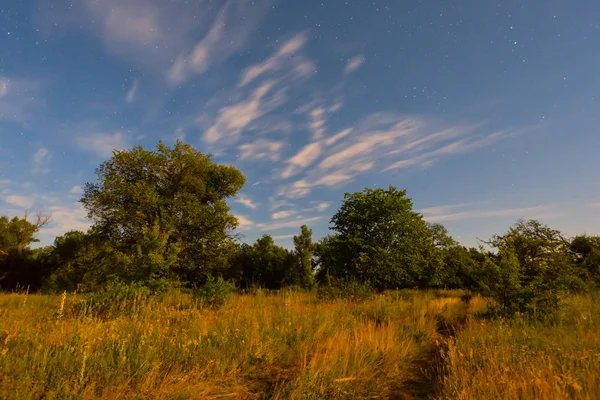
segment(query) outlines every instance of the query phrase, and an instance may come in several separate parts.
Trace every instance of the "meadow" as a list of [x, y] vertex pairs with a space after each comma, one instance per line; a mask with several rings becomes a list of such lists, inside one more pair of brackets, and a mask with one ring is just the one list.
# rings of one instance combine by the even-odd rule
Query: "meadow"
[[164, 295], [123, 300], [100, 310], [87, 307], [81, 294], [52, 295], [13, 293], [0, 295], [0, 399], [333, 399], [358, 398], [406, 399], [421, 398], [454, 399], [591, 399], [600, 398], [600, 295], [570, 296], [558, 313], [545, 321], [535, 322], [520, 317], [510, 320], [487, 317], [488, 300], [459, 291], [389, 291], [361, 302], [345, 300], [322, 301], [314, 293], [286, 290], [273, 293], [258, 290], [251, 294], [234, 294], [219, 308], [205, 306], [185, 292], [171, 291]]

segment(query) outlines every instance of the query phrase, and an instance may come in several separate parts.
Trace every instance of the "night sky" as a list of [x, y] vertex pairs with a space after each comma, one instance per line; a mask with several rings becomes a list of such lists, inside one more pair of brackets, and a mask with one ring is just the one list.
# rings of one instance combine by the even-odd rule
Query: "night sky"
[[22, 216], [25, 210], [51, 212], [54, 221], [39, 234], [43, 245], [70, 229], [85, 230], [89, 224], [78, 201], [84, 183], [95, 179], [94, 169], [115, 150], [140, 145], [153, 148], [160, 139], [171, 145], [178, 137], [221, 163], [231, 164], [243, 171], [248, 183], [230, 203], [248, 243], [267, 232], [286, 247], [303, 223], [312, 228], [317, 239], [328, 233], [329, 221], [346, 192], [391, 185], [407, 190], [415, 206], [428, 220], [443, 223], [458, 241], [469, 246], [504, 231], [520, 217], [536, 218], [570, 235], [600, 231], [600, 2], [540, 0], [384, 1], [211, 1], [121, 0], [30, 1], [3, 0], [0, 4], [0, 215]]

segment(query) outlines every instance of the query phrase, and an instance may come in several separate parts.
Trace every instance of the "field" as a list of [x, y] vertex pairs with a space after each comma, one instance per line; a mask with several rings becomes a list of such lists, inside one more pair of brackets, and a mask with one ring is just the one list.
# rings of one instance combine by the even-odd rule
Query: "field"
[[485, 318], [486, 300], [456, 291], [411, 291], [389, 292], [360, 303], [339, 300], [331, 302], [319, 301], [313, 293], [286, 291], [270, 294], [259, 291], [250, 295], [234, 295], [219, 309], [201, 307], [186, 293], [172, 292], [160, 298], [140, 299], [115, 304], [99, 313], [83, 308], [81, 295], [50, 296], [35, 294], [0, 294], [0, 399], [264, 399], [382, 398], [499, 399], [600, 399], [600, 296], [594, 295], [569, 297], [558, 315], [542, 323], [518, 319], [509, 321]]

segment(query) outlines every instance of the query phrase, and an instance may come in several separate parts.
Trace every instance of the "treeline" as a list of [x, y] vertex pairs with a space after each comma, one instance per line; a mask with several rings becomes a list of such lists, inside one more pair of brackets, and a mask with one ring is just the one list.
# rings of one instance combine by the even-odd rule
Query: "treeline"
[[409, 288], [465, 288], [493, 297], [501, 313], [538, 312], [555, 307], [564, 293], [584, 290], [600, 285], [600, 237], [583, 235], [570, 239], [535, 220], [520, 220], [504, 234], [496, 235], [486, 242], [487, 248], [465, 248], [452, 239], [441, 224], [428, 223], [415, 210], [404, 189], [370, 189], [345, 195], [342, 205], [331, 219], [332, 234], [313, 244], [311, 229], [302, 225], [291, 250], [277, 246], [270, 235], [264, 235], [251, 245], [243, 243], [235, 232], [237, 221], [226, 202], [242, 188], [246, 180], [237, 168], [215, 164], [211, 158], [178, 141], [172, 148], [159, 143], [155, 151], [140, 147], [116, 152], [96, 170], [97, 182], [86, 184], [81, 200], [93, 224], [88, 232], [72, 231], [56, 238], [52, 246], [31, 249], [37, 233], [48, 221], [48, 217], [39, 214], [33, 219], [0, 217], [0, 287], [4, 290], [22, 289], [53, 291], [96, 291], [112, 282], [133, 283], [158, 291], [174, 287], [198, 287], [218, 277], [235, 283], [238, 288], [260, 287], [274, 289], [290, 286], [311, 289], [315, 287], [355, 287], [362, 285], [378, 290]]

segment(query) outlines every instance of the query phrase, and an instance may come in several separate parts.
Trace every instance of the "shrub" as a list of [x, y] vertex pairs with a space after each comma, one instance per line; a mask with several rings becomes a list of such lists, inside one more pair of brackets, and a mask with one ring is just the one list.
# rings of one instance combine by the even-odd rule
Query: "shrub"
[[77, 311], [86, 315], [91, 315], [103, 318], [111, 318], [120, 315], [129, 315], [134, 313], [138, 310], [140, 305], [146, 303], [152, 295], [152, 291], [149, 288], [137, 283], [126, 284], [119, 281], [113, 281], [104, 286], [100, 290], [84, 294], [83, 301], [76, 305]]
[[218, 308], [224, 305], [230, 295], [235, 289], [235, 284], [225, 280], [221, 277], [215, 279], [211, 275], [203, 286], [194, 286], [192, 291], [194, 296], [204, 305], [214, 308]]
[[370, 282], [360, 282], [354, 279], [341, 279], [343, 280], [332, 281], [329, 285], [319, 286], [317, 293], [317, 299], [324, 301], [331, 301], [337, 299], [345, 299], [354, 302], [359, 302], [367, 300], [374, 296], [374, 288]]

